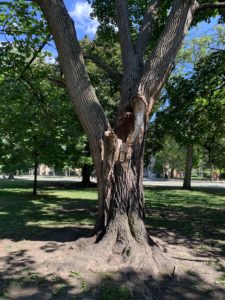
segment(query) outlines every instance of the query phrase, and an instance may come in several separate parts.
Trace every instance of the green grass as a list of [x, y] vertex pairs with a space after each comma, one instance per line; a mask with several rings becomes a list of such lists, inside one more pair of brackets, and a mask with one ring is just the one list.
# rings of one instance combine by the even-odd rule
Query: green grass
[[76, 189], [65, 190], [64, 187], [59, 188], [50, 183], [46, 184], [46, 181], [43, 185], [40, 183], [41, 187], [37, 196], [32, 196], [32, 182], [20, 180], [10, 182], [4, 181], [0, 181], [0, 238], [9, 238], [15, 240], [28, 239], [32, 237], [37, 237], [43, 233], [46, 229], [61, 228], [68, 228], [72, 226], [89, 225], [94, 225], [97, 201], [96, 189], [90, 189], [82, 190]]
[[211, 246], [219, 247], [221, 254], [225, 256], [225, 247], [224, 243], [225, 239], [225, 189], [221, 188], [195, 188], [191, 191], [188, 191], [176, 188], [154, 187], [156, 188], [149, 188], [145, 190], [147, 213], [146, 224], [150, 227], [151, 231], [157, 231], [165, 232], [168, 230], [173, 232], [178, 242], [179, 238], [188, 240], [197, 239], [202, 243], [205, 243], [199, 245], [199, 250], [203, 252], [207, 252]]
[[225, 285], [225, 276], [221, 276], [218, 278], [217, 279], [215, 283], [218, 284]]
[[[79, 189], [74, 183], [39, 182], [39, 187], [38, 196], [32, 196], [32, 182], [24, 180], [6, 181], [1, 180], [0, 183], [0, 238], [9, 238], [14, 240], [29, 239], [38, 239], [55, 230], [65, 230], [84, 225], [94, 225], [97, 211], [97, 198], [96, 189]], [[176, 235], [176, 238], [184, 238], [189, 239], [197, 238], [203, 241], [199, 245], [199, 251], [208, 251], [210, 246], [217, 246], [221, 249], [221, 254], [225, 254], [225, 212], [225, 196], [224, 189], [214, 188], [197, 188], [190, 191], [186, 191], [176, 188], [153, 187], [145, 189], [146, 207], [146, 225], [150, 228], [153, 233], [171, 231]]]

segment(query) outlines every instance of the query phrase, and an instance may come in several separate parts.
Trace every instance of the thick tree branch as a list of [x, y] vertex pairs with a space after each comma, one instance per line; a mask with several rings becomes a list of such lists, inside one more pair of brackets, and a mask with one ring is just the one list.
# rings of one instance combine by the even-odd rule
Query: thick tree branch
[[122, 74], [118, 73], [113, 70], [98, 57], [94, 55], [90, 54], [85, 54], [83, 55], [85, 60], [90, 60], [96, 64], [99, 67], [107, 73], [109, 77], [118, 81], [120, 81], [122, 77]]
[[63, 79], [60, 79], [52, 77], [48, 77], [48, 80], [54, 84], [55, 85], [61, 88], [66, 89], [66, 85]]
[[121, 45], [122, 59], [124, 69], [126, 73], [126, 71], [132, 63], [134, 55], [134, 48], [132, 42], [129, 24], [128, 7], [127, 0], [115, 0], [117, 23], [119, 29], [120, 45]]
[[204, 3], [197, 6], [196, 11], [197, 12], [202, 11], [200, 10], [210, 9], [225, 8], [225, 2], [218, 2], [214, 3]]
[[157, 97], [163, 85], [166, 81], [168, 77], [174, 61], [177, 54], [181, 46], [184, 36], [190, 25], [193, 19], [193, 16], [195, 9], [196, 2], [188, 0], [173, 0], [172, 8], [169, 15], [168, 20], [155, 48], [152, 53], [145, 67], [145, 70], [138, 87], [138, 93], [148, 105], [148, 114], [151, 111], [153, 104]]
[[65, 79], [65, 83], [72, 100], [76, 112], [85, 131], [89, 137], [89, 140], [97, 140], [101, 139], [105, 131], [109, 125], [105, 115], [96, 95], [86, 71], [82, 54], [75, 30], [74, 24], [68, 13], [62, 0], [43, 0], [38, 1], [49, 26], [51, 32], [53, 36], [58, 52], [60, 62]]
[[144, 55], [147, 46], [148, 46], [151, 36], [154, 27], [155, 19], [156, 21], [158, 9], [161, 2], [161, 0], [153, 0], [146, 13], [144, 17], [142, 25], [140, 29], [139, 35], [138, 35], [135, 48], [136, 52], [140, 55]]

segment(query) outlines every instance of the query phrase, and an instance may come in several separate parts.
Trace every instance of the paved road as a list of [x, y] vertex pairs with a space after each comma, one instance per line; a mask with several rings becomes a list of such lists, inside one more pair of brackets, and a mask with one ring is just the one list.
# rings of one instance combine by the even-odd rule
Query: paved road
[[[152, 180], [144, 179], [144, 185], [151, 186], [163, 186], [178, 187], [182, 187], [183, 183], [183, 181], [178, 179], [179, 180], [166, 180], [168, 181], [160, 180]], [[215, 187], [224, 188], [225, 190], [225, 181], [219, 182], [221, 181], [212, 182], [208, 181], [192, 180], [192, 184], [191, 182], [192, 187]]]
[[[149, 186], [163, 186], [178, 187], [182, 187], [183, 181], [178, 179], [176, 180], [166, 180], [168, 181], [162, 180], [150, 180], [146, 178], [144, 180], [144, 185]], [[76, 182], [80, 182], [82, 178], [71, 176], [72, 177], [60, 176], [38, 176], [38, 180], [51, 181], [61, 181]], [[192, 180], [192, 186], [195, 187], [215, 187], [224, 188], [225, 190], [225, 181], [221, 182], [220, 181], [212, 182], [208, 181]], [[33, 176], [29, 175], [30, 176], [25, 176], [17, 177], [16, 178], [20, 179], [33, 180]], [[97, 181], [94, 179], [92, 179], [93, 182]], [[0, 178], [2, 178], [1, 174]]]

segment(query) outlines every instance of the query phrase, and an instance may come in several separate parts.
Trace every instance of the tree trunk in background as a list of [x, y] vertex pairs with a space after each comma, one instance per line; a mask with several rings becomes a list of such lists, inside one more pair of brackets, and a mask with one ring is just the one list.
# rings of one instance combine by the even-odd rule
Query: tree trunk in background
[[174, 168], [172, 166], [171, 171], [171, 173], [170, 178], [173, 179], [174, 179]]
[[34, 155], [34, 174], [33, 189], [33, 195], [36, 196], [37, 194], [37, 176], [38, 162], [38, 158], [37, 160], [38, 156], [36, 152]]
[[191, 188], [191, 175], [192, 171], [193, 157], [193, 145], [188, 145], [187, 148], [186, 159], [185, 176], [184, 175], [183, 189], [187, 189], [190, 190]]
[[213, 179], [213, 173], [214, 167], [211, 163], [210, 172], [210, 180], [212, 183]]
[[91, 166], [87, 164], [84, 164], [82, 168], [82, 184], [85, 186], [87, 186], [91, 184], [90, 178], [91, 174]]
[[14, 173], [9, 173], [8, 180], [14, 180]]

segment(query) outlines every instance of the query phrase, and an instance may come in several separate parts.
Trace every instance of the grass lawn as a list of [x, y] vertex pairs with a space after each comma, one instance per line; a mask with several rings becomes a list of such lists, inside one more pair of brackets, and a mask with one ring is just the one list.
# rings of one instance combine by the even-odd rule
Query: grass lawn
[[0, 181], [0, 239], [7, 238], [17, 240], [35, 238], [37, 239], [47, 232], [54, 228], [68, 228], [72, 226], [87, 225], [94, 225], [97, 206], [97, 195], [95, 189], [88, 189], [84, 190], [76, 189], [71, 189], [71, 183], [69, 189], [65, 185], [54, 186], [58, 183], [42, 182], [38, 183], [41, 187], [38, 192], [37, 196], [32, 196], [32, 182], [19, 180], [9, 182], [5, 181]]
[[176, 243], [180, 240], [192, 243], [194, 239], [206, 247], [217, 247], [221, 255], [225, 255], [225, 189], [221, 188], [194, 188], [190, 191], [174, 188], [152, 187], [145, 190], [147, 213], [146, 223], [154, 233], [154, 231], [159, 232], [159, 234], [166, 234], [166, 230], [174, 232], [176, 241]]
[[[81, 189], [72, 183], [60, 184], [56, 182], [40, 182], [39, 187], [38, 196], [32, 196], [32, 182], [23, 180], [7, 181], [0, 181], [0, 239], [9, 238], [15, 240], [33, 238], [37, 238], [43, 234], [46, 230], [54, 228], [68, 228], [72, 226], [94, 225], [96, 217], [97, 203], [97, 196], [95, 188], [85, 189]], [[225, 246], [222, 241], [225, 241], [225, 198], [224, 189], [213, 188], [195, 188], [191, 191], [185, 191], [181, 189], [160, 187], [151, 187], [145, 189], [146, 209], [146, 225], [154, 232], [158, 231], [165, 232], [167, 229], [175, 232], [177, 236], [189, 238], [199, 238], [212, 245], [216, 244], [220, 245], [222, 253], [225, 253]]]
[[[38, 196], [32, 196], [32, 182], [24, 180], [6, 181], [0, 180], [0, 240], [7, 239], [14, 242], [34, 242], [38, 241], [55, 242], [74, 242], [74, 230], [76, 230], [76, 239], [85, 236], [89, 236], [93, 233], [91, 229], [95, 222], [97, 211], [97, 194], [95, 188], [81, 189], [76, 183], [66, 182], [39, 182]], [[224, 188], [194, 188], [191, 192], [176, 188], [158, 187], [145, 187], [146, 211], [146, 225], [152, 235], [174, 245], [180, 245], [197, 250], [206, 257], [225, 257], [225, 199]], [[34, 281], [36, 287], [40, 285], [38, 298], [43, 297], [44, 289], [52, 288], [51, 292], [56, 294], [52, 299], [64, 299], [69, 285], [54, 275], [50, 281], [45, 278], [40, 277], [38, 273], [27, 270], [26, 276], [21, 277], [17, 280], [13, 275], [11, 279], [7, 279], [12, 269], [6, 276], [0, 272], [0, 299], [8, 299], [6, 295], [13, 284], [21, 289], [23, 284], [33, 287]], [[122, 299], [131, 299], [130, 292], [126, 287], [120, 287], [120, 284], [111, 285], [111, 278], [109, 283], [100, 286], [102, 298], [86, 298], [107, 300]], [[69, 277], [77, 281], [81, 290], [87, 289], [87, 284], [78, 271], [74, 270]], [[220, 276], [215, 279], [216, 284], [224, 287], [225, 269], [220, 268]], [[202, 296], [202, 291], [208, 293], [209, 298], [189, 298], [192, 299], [219, 299], [218, 296], [212, 297], [213, 289], [207, 287], [199, 292]], [[9, 256], [12, 263], [12, 254], [16, 260], [21, 258], [13, 250]], [[187, 282], [187, 294], [191, 283]], [[168, 299], [190, 299], [181, 297]], [[87, 299], [81, 298], [72, 297], [67, 299]], [[7, 278], [2, 281], [2, 292], [1, 289], [1, 278]], [[201, 280], [196, 278], [195, 284]], [[58, 284], [62, 289], [57, 290]], [[25, 299], [37, 299], [29, 297]]]

